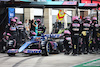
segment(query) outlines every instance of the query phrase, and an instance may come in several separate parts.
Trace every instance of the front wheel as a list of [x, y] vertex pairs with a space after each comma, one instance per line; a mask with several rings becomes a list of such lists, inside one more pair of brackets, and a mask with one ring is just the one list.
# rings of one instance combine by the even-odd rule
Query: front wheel
[[46, 45], [41, 47], [46, 49], [42, 49], [42, 55], [45, 56], [49, 56], [50, 46], [49, 47], [49, 42], [48, 42], [45, 44]]
[[15, 56], [15, 53], [8, 53], [8, 56]]

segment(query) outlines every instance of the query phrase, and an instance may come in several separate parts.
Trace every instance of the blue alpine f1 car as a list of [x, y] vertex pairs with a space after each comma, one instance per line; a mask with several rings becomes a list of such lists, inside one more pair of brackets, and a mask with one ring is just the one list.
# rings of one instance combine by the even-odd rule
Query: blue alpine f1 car
[[57, 42], [54, 41], [54, 38], [58, 38], [62, 35], [60, 34], [44, 34], [46, 35], [38, 36], [32, 36], [30, 41], [29, 41], [25, 43], [18, 49], [11, 49], [7, 51], [9, 52], [6, 52], [10, 55], [9, 56], [12, 54], [19, 53], [23, 52], [21, 53], [30, 54], [40, 54], [46, 56], [48, 56], [50, 52], [51, 53], [60, 53], [60, 51], [58, 47], [59, 46]]

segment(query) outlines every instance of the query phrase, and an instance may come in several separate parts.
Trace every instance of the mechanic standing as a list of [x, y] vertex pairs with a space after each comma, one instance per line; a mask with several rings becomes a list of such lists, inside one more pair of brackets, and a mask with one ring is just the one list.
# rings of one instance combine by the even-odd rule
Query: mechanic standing
[[100, 26], [99, 24], [99, 29], [97, 33], [96, 43], [95, 48], [97, 49], [95, 49], [97, 53], [99, 53], [100, 47]]
[[27, 36], [27, 38], [30, 38], [29, 34], [30, 30], [29, 28], [29, 24], [26, 18], [24, 25], [25, 29], [25, 32]]
[[17, 21], [17, 26], [18, 36], [18, 40], [19, 44], [25, 43], [25, 29], [22, 22], [20, 20], [18, 23]]
[[28, 33], [29, 31], [29, 24], [26, 18], [24, 25], [25, 28]]
[[79, 22], [78, 16], [74, 16], [72, 19], [72, 23], [73, 22], [70, 27], [71, 36], [73, 47], [72, 45], [73, 49], [73, 55], [77, 55], [79, 51], [79, 36], [81, 32], [81, 24]]
[[96, 52], [98, 44], [97, 43], [98, 39], [97, 41], [97, 34], [99, 30], [99, 26], [97, 22], [97, 18], [95, 17], [92, 18], [91, 28], [90, 28], [92, 32], [92, 36], [93, 40], [91, 45], [90, 48], [90, 53], [95, 52]]
[[54, 25], [55, 31], [54, 33], [58, 33], [59, 29], [59, 24], [58, 26], [59, 20], [57, 18], [56, 21]]
[[83, 54], [87, 54], [89, 49], [88, 43], [89, 45], [89, 39], [90, 27], [90, 19], [88, 18], [86, 19], [85, 20], [82, 24], [82, 52]]
[[37, 26], [36, 24], [36, 21], [33, 20], [35, 19], [33, 19], [30, 24], [30, 36], [32, 36], [32, 33], [37, 32], [35, 31]]

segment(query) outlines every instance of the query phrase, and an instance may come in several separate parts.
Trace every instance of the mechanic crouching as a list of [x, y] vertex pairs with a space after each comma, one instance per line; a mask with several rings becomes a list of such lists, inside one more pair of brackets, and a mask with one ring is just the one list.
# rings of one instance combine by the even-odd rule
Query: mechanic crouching
[[64, 31], [64, 40], [63, 45], [64, 43], [65, 54], [67, 54], [67, 55], [71, 53], [71, 45], [72, 47], [71, 42], [71, 34], [69, 30], [68, 29]]

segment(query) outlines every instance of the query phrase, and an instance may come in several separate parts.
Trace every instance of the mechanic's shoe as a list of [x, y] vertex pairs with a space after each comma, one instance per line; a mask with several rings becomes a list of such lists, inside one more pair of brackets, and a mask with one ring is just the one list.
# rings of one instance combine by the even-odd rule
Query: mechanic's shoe
[[77, 56], [79, 54], [72, 53], [73, 56]]
[[77, 56], [77, 54], [72, 54], [73, 56]]
[[94, 54], [97, 52], [94, 50], [93, 49], [91, 53]]
[[80, 55], [83, 53], [79, 52], [76, 54]]
[[85, 50], [84, 54], [88, 54], [87, 50], [86, 52]]
[[65, 53], [63, 54], [68, 55], [70, 54], [65, 52]]
[[89, 52], [91, 55], [93, 51], [91, 50], [89, 50]]
[[64, 54], [66, 55], [68, 55], [71, 54], [67, 51], [66, 50]]
[[92, 51], [88, 52], [91, 54], [94, 54], [94, 52]]

